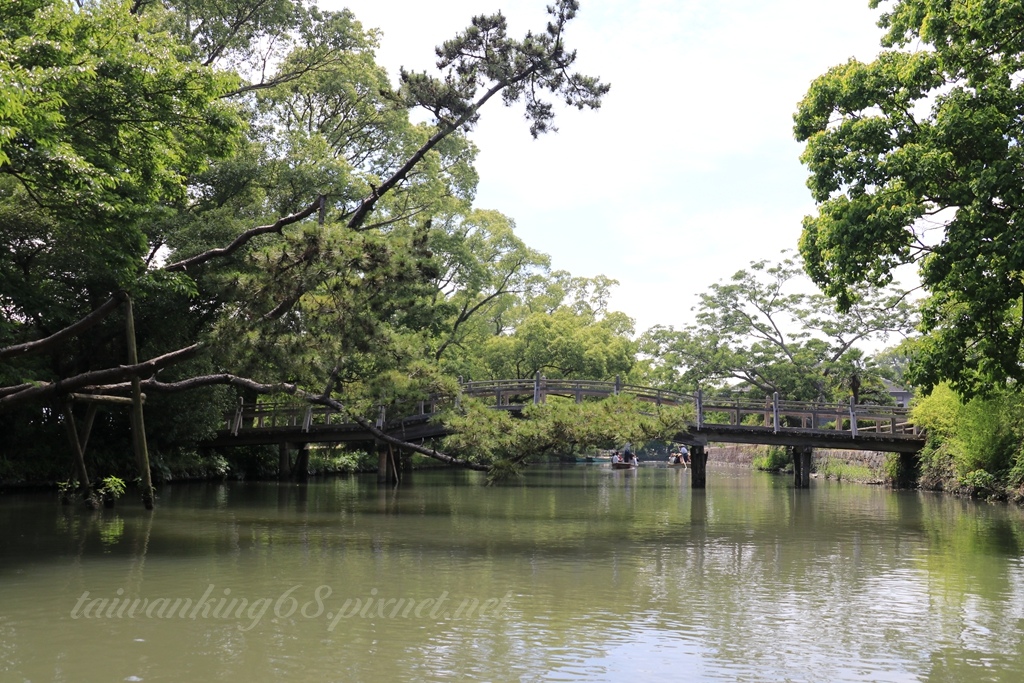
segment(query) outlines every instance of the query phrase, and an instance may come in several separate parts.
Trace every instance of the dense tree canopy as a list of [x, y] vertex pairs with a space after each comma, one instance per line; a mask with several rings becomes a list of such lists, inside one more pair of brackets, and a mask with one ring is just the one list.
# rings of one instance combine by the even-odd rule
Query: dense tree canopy
[[[554, 128], [550, 97], [578, 108], [596, 108], [609, 86], [572, 70], [577, 55], [565, 45], [565, 31], [579, 8], [574, 0], [553, 3], [546, 28], [517, 39], [509, 36], [501, 13], [473, 18], [470, 28], [437, 48], [439, 76], [404, 72], [396, 89], [373, 59], [377, 39], [347, 11], [324, 12], [299, 0], [35, 1], [0, 6], [0, 238], [9, 247], [0, 254], [0, 407], [33, 432], [61, 433], [63, 394], [73, 389], [119, 392], [130, 378], [162, 368], [160, 380], [146, 379], [151, 414], [165, 435], [173, 433], [175, 416], [209, 415], [191, 424], [199, 439], [229, 397], [209, 389], [182, 399], [175, 391], [229, 382], [243, 392], [284, 390], [341, 402], [355, 418], [371, 414], [377, 404], [438, 388], [462, 366], [482, 367], [480, 348], [496, 335], [513, 334], [521, 319], [503, 321], [549, 275], [547, 258], [518, 241], [507, 216], [474, 208], [476, 149], [465, 136], [489, 100], [523, 104], [534, 136]], [[141, 357], [162, 359], [138, 368], [126, 367], [123, 321], [114, 308], [122, 291], [134, 299]], [[105, 314], [59, 344], [39, 342], [96, 311]], [[429, 120], [418, 123], [409, 115], [414, 108], [429, 111]], [[57, 401], [51, 409], [39, 409], [39, 400]]]
[[912, 379], [925, 388], [947, 378], [963, 393], [984, 392], [989, 386], [1024, 380], [1024, 255], [1018, 233], [1024, 209], [1024, 159], [1021, 146], [1024, 123], [1024, 3], [1019, 0], [967, 1], [897, 0], [881, 16], [885, 49], [871, 64], [853, 60], [833, 68], [813, 82], [796, 115], [795, 136], [807, 144], [802, 158], [812, 172], [808, 182], [819, 211], [805, 220], [800, 248], [812, 277], [846, 309], [854, 304], [863, 285], [885, 285], [900, 264], [916, 263], [929, 297], [924, 303], [922, 326], [927, 335], [917, 350]]
[[884, 374], [866, 354], [865, 345], [911, 331], [914, 320], [912, 308], [898, 291], [865, 289], [846, 313], [837, 313], [835, 300], [811, 292], [798, 259], [784, 258], [779, 264], [759, 261], [734, 274], [728, 282], [711, 284], [696, 309], [696, 324], [681, 330], [657, 327], [646, 332], [639, 347], [647, 356], [650, 375], [669, 386], [686, 389], [720, 389], [727, 386], [751, 389], [762, 395], [778, 392], [784, 399], [810, 401], [861, 400], [884, 400], [888, 397], [879, 384]]

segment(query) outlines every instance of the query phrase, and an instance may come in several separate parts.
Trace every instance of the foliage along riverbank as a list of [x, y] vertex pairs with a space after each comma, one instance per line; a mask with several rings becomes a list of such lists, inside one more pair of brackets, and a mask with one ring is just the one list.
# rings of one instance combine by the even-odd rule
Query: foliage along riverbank
[[[1024, 504], [1024, 397], [1014, 390], [994, 391], [987, 396], [965, 399], [944, 383], [914, 403], [913, 420], [928, 436], [926, 446], [916, 458], [894, 454], [815, 450], [812, 468], [821, 476], [835, 479], [948, 492], [956, 495]], [[757, 469], [776, 471], [791, 466], [785, 449], [764, 446], [730, 449], [744, 454], [725, 456], [733, 462], [744, 458]], [[713, 461], [723, 450], [712, 448], [709, 455]]]

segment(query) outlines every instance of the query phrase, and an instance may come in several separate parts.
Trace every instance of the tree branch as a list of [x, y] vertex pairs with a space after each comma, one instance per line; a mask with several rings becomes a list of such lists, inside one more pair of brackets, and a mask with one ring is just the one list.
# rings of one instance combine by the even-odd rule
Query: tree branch
[[324, 197], [320, 196], [310, 205], [302, 211], [278, 219], [275, 223], [256, 227], [246, 231], [237, 237], [226, 247], [215, 248], [169, 265], [163, 267], [164, 271], [184, 271], [190, 267], [200, 265], [210, 260], [230, 255], [256, 237], [267, 233], [280, 233], [286, 226], [300, 221], [310, 216], [320, 208], [320, 204]]
[[69, 378], [29, 386], [23, 385], [6, 390], [0, 390], [0, 410], [13, 405], [27, 401], [43, 399], [64, 394], [93, 385], [101, 385], [126, 380], [135, 377], [150, 377], [162, 368], [185, 360], [195, 355], [200, 349], [200, 343], [189, 346], [137, 364], [86, 372]]
[[119, 291], [110, 297], [105, 303], [83, 318], [69, 326], [43, 339], [24, 343], [0, 349], [0, 359], [16, 356], [42, 352], [89, 328], [93, 327], [104, 319], [127, 299], [127, 292]]
[[444, 123], [400, 168], [362, 200], [347, 223], [347, 227], [354, 230], [359, 230], [380, 199], [406, 177], [409, 172], [416, 166], [429, 151], [447, 137], [475, 118], [479, 110], [491, 98], [505, 88], [527, 78], [535, 71], [537, 67], [533, 67], [514, 78], [498, 82], [488, 90], [468, 108], [464, 114], [454, 121]]

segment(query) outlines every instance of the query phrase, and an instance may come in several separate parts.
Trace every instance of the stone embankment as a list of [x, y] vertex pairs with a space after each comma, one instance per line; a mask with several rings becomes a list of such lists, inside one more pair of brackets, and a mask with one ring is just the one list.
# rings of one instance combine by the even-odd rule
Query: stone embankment
[[[767, 452], [768, 446], [738, 444], [710, 445], [708, 461], [712, 463], [745, 466], [750, 467], [754, 458]], [[817, 463], [827, 458], [832, 460], [866, 467], [876, 471], [881, 469], [887, 456], [883, 452], [827, 449], [813, 449], [813, 461]]]

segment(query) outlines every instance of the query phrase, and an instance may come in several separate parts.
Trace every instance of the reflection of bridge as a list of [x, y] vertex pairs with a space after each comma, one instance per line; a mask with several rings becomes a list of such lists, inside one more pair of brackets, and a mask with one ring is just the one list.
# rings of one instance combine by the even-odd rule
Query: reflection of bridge
[[[693, 453], [693, 486], [703, 487], [708, 442], [744, 443], [785, 446], [792, 450], [797, 486], [808, 486], [812, 448], [867, 450], [914, 455], [925, 442], [909, 420], [908, 409], [887, 406], [783, 401], [776, 396], [758, 400], [748, 396], [712, 397], [623, 384], [619, 382], [536, 378], [532, 380], [494, 380], [462, 383], [459, 396], [435, 396], [412, 405], [391, 405], [387, 411], [400, 417], [389, 419], [383, 406], [375, 425], [381, 432], [404, 441], [420, 441], [447, 435], [445, 426], [433, 418], [442, 410], [457, 403], [465, 395], [488, 401], [494, 409], [517, 411], [530, 403], [543, 403], [552, 395], [577, 401], [627, 394], [654, 406], [692, 406], [695, 414], [689, 427], [673, 439], [691, 445]], [[375, 435], [360, 425], [345, 421], [338, 412], [320, 406], [263, 403], [254, 405], [241, 405], [226, 416], [225, 425], [207, 446], [233, 446], [267, 444], [295, 444], [359, 442], [373, 441]]]

